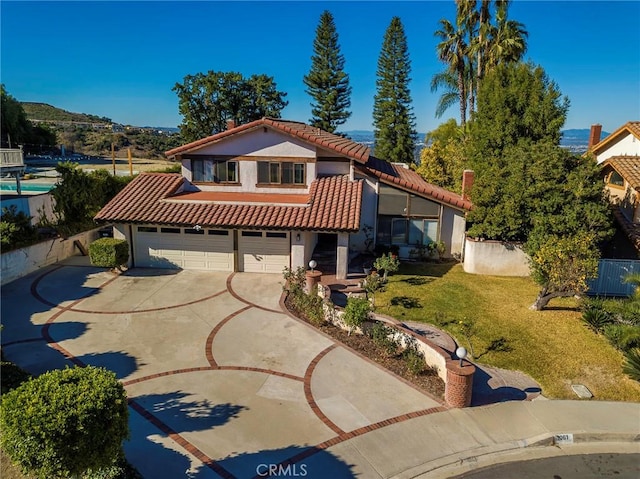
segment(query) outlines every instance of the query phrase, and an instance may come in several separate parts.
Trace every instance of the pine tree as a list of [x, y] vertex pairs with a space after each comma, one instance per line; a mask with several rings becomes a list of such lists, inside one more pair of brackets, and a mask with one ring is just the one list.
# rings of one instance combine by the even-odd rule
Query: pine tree
[[332, 133], [351, 116], [351, 112], [347, 110], [351, 104], [350, 97], [351, 91], [348, 74], [344, 72], [344, 58], [340, 51], [340, 47], [333, 17], [329, 11], [324, 11], [321, 15], [314, 42], [314, 53], [309, 74], [304, 76], [303, 82], [307, 87], [306, 92], [315, 100], [311, 104], [313, 117], [310, 121], [311, 125]]
[[382, 48], [378, 61], [376, 86], [377, 92], [374, 98], [374, 109], [373, 113], [375, 142], [375, 156], [391, 162], [401, 162], [410, 163], [414, 161], [414, 153], [417, 136], [415, 128], [415, 116], [412, 111], [410, 90], [408, 85], [410, 80], [410, 62], [406, 38], [402, 24], [398, 17], [394, 17], [385, 34]]

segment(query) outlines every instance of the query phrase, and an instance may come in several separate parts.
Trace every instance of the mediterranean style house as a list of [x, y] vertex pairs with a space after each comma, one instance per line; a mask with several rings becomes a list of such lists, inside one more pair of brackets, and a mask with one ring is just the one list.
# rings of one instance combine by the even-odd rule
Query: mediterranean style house
[[350, 259], [358, 253], [372, 250], [375, 244], [398, 247], [401, 257], [417, 246], [440, 240], [446, 245], [445, 256], [461, 256], [465, 237], [465, 215], [472, 205], [467, 198], [430, 184], [404, 164], [392, 164], [372, 156], [367, 146], [298, 122], [265, 118], [238, 126], [229, 121], [228, 130], [168, 151], [166, 156], [181, 162], [181, 174], [142, 173], [97, 214], [96, 221], [113, 224], [115, 237], [127, 239], [130, 246], [130, 266], [211, 270], [282, 273], [284, 267], [306, 266], [318, 246], [335, 254], [336, 278], [346, 279]]
[[600, 166], [605, 189], [613, 206], [614, 215], [621, 229], [627, 236], [638, 252], [640, 252], [640, 121], [630, 121], [600, 141], [601, 125], [592, 125], [588, 149]]

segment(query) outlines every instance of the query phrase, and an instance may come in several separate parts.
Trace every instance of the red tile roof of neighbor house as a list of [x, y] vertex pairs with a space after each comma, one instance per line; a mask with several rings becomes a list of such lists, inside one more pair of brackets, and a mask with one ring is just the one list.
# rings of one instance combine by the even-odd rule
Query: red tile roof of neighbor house
[[333, 152], [362, 163], [366, 162], [370, 154], [370, 148], [364, 145], [345, 138], [308, 125], [304, 123], [266, 117], [213, 135], [173, 149], [166, 152], [166, 157], [173, 157], [179, 154], [192, 153], [206, 146], [227, 138], [263, 127], [267, 127], [298, 138]]
[[625, 124], [593, 146], [592, 151], [597, 154], [608, 144], [616, 138], [618, 138], [621, 134], [625, 133], [634, 135], [636, 138], [640, 139], [640, 121], [630, 121]]
[[[285, 206], [274, 204], [258, 205], [241, 201], [231, 204], [212, 201], [196, 202], [181, 200], [182, 187], [190, 183], [179, 174], [142, 173], [109, 202], [95, 217], [96, 221], [116, 223], [161, 224], [186, 226], [199, 225], [203, 227], [253, 228], [258, 229], [291, 229], [333, 231], [359, 231], [363, 181], [350, 181], [345, 175], [317, 179], [311, 185], [307, 203], [299, 206]], [[280, 194], [274, 193], [272, 197], [274, 202], [281, 202]]]
[[632, 156], [627, 155], [623, 156], [614, 156], [609, 158], [602, 163], [602, 167], [609, 165], [615, 169], [632, 187], [638, 191], [640, 191], [640, 156]]
[[367, 162], [361, 169], [370, 174], [377, 177], [384, 183], [396, 186], [418, 195], [436, 200], [462, 210], [470, 211], [472, 207], [472, 203], [468, 200], [457, 194], [427, 182], [416, 172], [402, 165], [390, 163], [371, 156]]

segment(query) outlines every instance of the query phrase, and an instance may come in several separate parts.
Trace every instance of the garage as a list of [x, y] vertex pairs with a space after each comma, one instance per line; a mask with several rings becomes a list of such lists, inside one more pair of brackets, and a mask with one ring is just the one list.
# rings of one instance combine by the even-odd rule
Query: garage
[[163, 226], [135, 226], [134, 257], [136, 266], [141, 267], [167, 268], [176, 269], [220, 271], [234, 271], [233, 232], [226, 230], [199, 228], [162, 227]]
[[239, 270], [246, 272], [282, 273], [284, 268], [290, 266], [290, 238], [288, 232], [243, 230], [238, 233], [238, 262]]

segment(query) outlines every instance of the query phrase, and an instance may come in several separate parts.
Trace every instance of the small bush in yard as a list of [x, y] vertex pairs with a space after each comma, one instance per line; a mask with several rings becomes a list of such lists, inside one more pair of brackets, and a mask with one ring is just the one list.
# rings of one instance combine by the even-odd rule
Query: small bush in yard
[[595, 307], [589, 307], [583, 311], [582, 319], [587, 326], [593, 331], [597, 333], [602, 332], [603, 328], [607, 325], [613, 322], [612, 316], [606, 310]]
[[371, 338], [374, 343], [384, 350], [389, 357], [394, 356], [398, 349], [398, 343], [394, 338], [392, 329], [377, 321], [373, 326], [370, 331]]
[[102, 368], [80, 367], [49, 371], [2, 396], [0, 426], [2, 433], [0, 443], [4, 452], [27, 473], [42, 478], [54, 478], [79, 476], [89, 471], [96, 471], [112, 467], [122, 459], [122, 441], [128, 438], [128, 412], [126, 392], [114, 373]]
[[0, 364], [0, 371], [1, 393], [4, 394], [18, 387], [29, 379], [31, 375], [13, 363], [6, 361], [2, 361]]
[[346, 325], [350, 327], [349, 335], [356, 328], [361, 326], [368, 319], [371, 308], [369, 301], [365, 298], [349, 297], [344, 312], [343, 319]]
[[422, 373], [426, 368], [425, 360], [423, 354], [418, 350], [415, 339], [412, 338], [412, 341], [409, 342], [406, 347], [402, 354], [407, 366], [407, 368], [412, 374], [416, 376]]
[[625, 363], [623, 367], [623, 372], [636, 381], [640, 382], [640, 348], [633, 348], [625, 354]]
[[119, 268], [127, 263], [129, 258], [129, 246], [127, 241], [113, 238], [100, 238], [89, 245], [89, 254], [92, 265], [100, 267], [111, 268]]
[[306, 283], [306, 273], [304, 267], [298, 267], [297, 269], [285, 268], [283, 272], [283, 276], [286, 282], [283, 288], [288, 294], [288, 302], [297, 314], [311, 322], [318, 325], [324, 323], [324, 312], [322, 306], [323, 299], [316, 294], [307, 294], [304, 290]]
[[626, 324], [607, 324], [603, 329], [603, 334], [613, 346], [622, 351], [626, 351], [635, 347], [640, 347], [640, 327]]

